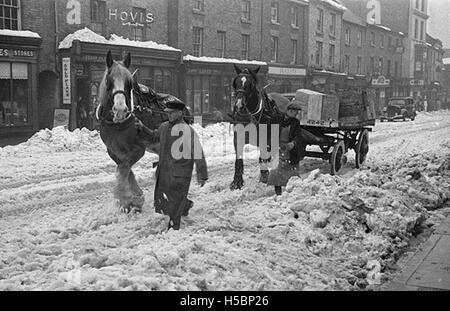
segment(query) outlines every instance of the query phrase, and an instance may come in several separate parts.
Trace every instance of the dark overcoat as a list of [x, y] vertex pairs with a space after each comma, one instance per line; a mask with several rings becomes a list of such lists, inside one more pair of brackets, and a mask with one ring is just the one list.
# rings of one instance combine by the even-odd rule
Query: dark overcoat
[[[207, 180], [208, 178], [207, 166], [203, 150], [197, 135], [194, 129], [182, 120], [175, 123], [165, 122], [159, 127], [160, 143], [159, 163], [156, 173], [156, 183], [154, 195], [154, 204], [156, 213], [163, 213], [170, 216], [171, 220], [175, 229], [179, 228], [181, 216], [186, 208], [188, 203], [187, 197], [192, 177], [193, 168], [195, 163], [198, 181]], [[180, 132], [180, 129], [186, 132]]]

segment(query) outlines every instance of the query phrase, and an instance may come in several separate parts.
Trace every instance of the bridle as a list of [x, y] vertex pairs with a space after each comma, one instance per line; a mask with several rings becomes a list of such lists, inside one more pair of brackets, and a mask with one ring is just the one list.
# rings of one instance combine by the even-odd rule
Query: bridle
[[[118, 90], [113, 93], [111, 97], [110, 96], [108, 100], [111, 104], [111, 108], [114, 104], [114, 99], [117, 95], [121, 94], [125, 97], [127, 106], [130, 110], [126, 118], [125, 118], [121, 121], [117, 123], [110, 121], [105, 118], [101, 116], [101, 110], [103, 105], [101, 102], [97, 107], [96, 112], [96, 116], [99, 121], [104, 122], [110, 124], [122, 124], [129, 120], [134, 114], [135, 105], [134, 104], [134, 89], [132, 84], [130, 90], [129, 94], [128, 94], [123, 90]], [[137, 70], [132, 74], [134, 75], [137, 71]], [[127, 104], [130, 103], [130, 105]]]
[[[248, 76], [255, 80], [250, 74], [244, 73], [238, 75], [233, 82], [233, 88], [235, 89], [235, 93], [238, 95], [241, 95], [242, 105], [245, 110], [245, 115], [250, 117], [252, 123], [258, 125], [260, 122], [263, 114], [262, 114], [264, 107], [264, 101], [262, 96], [257, 96], [258, 100], [258, 104], [254, 111], [250, 111], [247, 105], [246, 94], [246, 90], [241, 87], [236, 89], [236, 83], [237, 79], [241, 76]], [[239, 115], [243, 116], [240, 112], [236, 111], [236, 106], [238, 98], [240, 97], [236, 96], [236, 101], [234, 104], [234, 109], [233, 114], [234, 116]], [[252, 91], [254, 90], [256, 93], [258, 95], [261, 93], [258, 89], [256, 85], [252, 85]]]

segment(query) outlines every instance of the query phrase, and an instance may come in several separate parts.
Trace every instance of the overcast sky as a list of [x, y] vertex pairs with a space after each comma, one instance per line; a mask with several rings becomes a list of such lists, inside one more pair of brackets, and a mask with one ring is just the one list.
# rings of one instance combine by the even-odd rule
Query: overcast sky
[[429, 14], [430, 16], [428, 26], [428, 33], [432, 36], [441, 40], [443, 43], [444, 48], [450, 48], [450, 0], [429, 0]]

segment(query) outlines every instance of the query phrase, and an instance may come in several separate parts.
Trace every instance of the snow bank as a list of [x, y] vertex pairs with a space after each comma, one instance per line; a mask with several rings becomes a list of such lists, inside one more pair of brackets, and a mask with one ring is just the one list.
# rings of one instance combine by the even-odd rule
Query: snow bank
[[97, 131], [91, 131], [85, 128], [72, 131], [67, 130], [62, 126], [56, 127], [51, 130], [49, 129], [41, 130], [31, 137], [27, 142], [14, 146], [7, 146], [3, 148], [0, 148], [0, 156], [10, 156], [24, 154], [49, 153], [83, 151], [106, 150]]

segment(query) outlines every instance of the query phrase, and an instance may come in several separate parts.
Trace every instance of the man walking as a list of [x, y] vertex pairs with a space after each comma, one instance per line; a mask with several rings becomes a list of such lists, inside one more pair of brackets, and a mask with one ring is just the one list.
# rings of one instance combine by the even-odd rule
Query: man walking
[[202, 187], [208, 178], [207, 166], [203, 150], [195, 130], [184, 121], [183, 116], [183, 112], [185, 108], [185, 104], [178, 100], [174, 100], [167, 103], [167, 107], [164, 111], [168, 113], [169, 121], [162, 124], [159, 128], [158, 132], [160, 141], [159, 162], [156, 174], [156, 182], [154, 194], [154, 204], [156, 212], [170, 216], [169, 229], [180, 230], [181, 216], [187, 216], [190, 208], [193, 206], [193, 202], [187, 198], [192, 177], [193, 166], [195, 162], [197, 174], [197, 180]]

